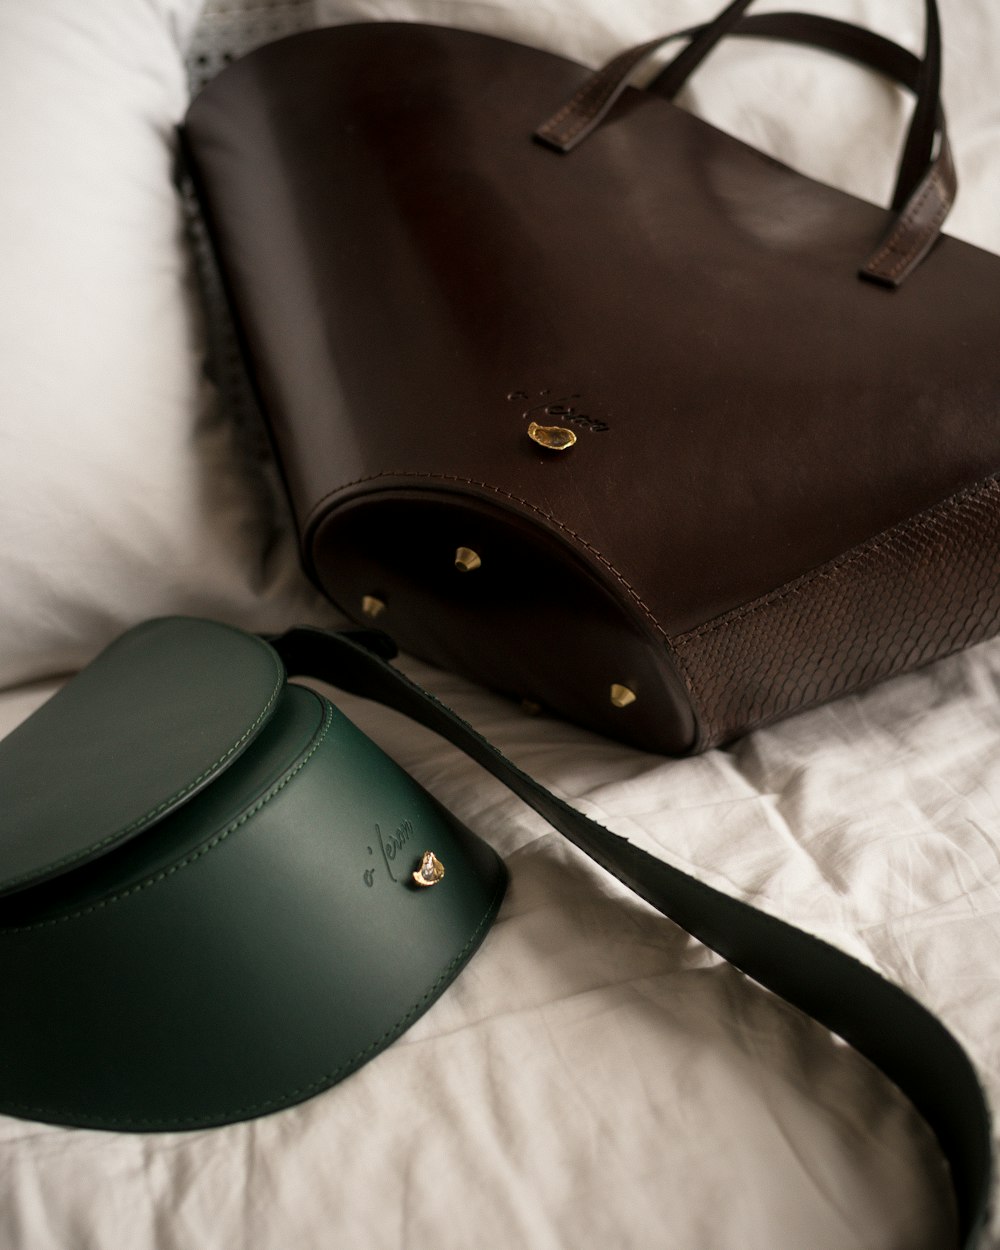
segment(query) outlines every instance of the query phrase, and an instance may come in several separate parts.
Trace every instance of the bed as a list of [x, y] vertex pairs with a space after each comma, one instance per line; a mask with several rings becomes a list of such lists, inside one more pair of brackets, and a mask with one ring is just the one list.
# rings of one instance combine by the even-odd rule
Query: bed
[[[893, 1087], [843, 1043], [736, 972], [609, 878], [465, 757], [390, 712], [339, 694], [337, 704], [506, 858], [512, 881], [497, 924], [459, 981], [398, 1042], [339, 1086], [281, 1113], [220, 1129], [164, 1135], [75, 1131], [0, 1116], [0, 1246], [16, 1250], [310, 1250], [321, 1247], [682, 1247], [686, 1250], [938, 1250], [955, 1242], [948, 1178], [930, 1131]], [[128, 624], [166, 612], [210, 616], [260, 631], [339, 620], [299, 573], [291, 522], [260, 426], [223, 399], [225, 379], [205, 376], [205, 355], [218, 330], [200, 297], [174, 172], [173, 129], [195, 87], [254, 45], [321, 23], [381, 19], [437, 21], [517, 39], [596, 65], [621, 47], [709, 16], [707, 0], [351, 0], [280, 3], [184, 0], [36, 0], [0, 9], [0, 145], [6, 166], [0, 213], [5, 295], [0, 311], [0, 734], [7, 733]], [[400, 664], [546, 785], [639, 846], [857, 956], [936, 1011], [968, 1048], [991, 1100], [1000, 1102], [1000, 639], [687, 760], [648, 756], [547, 717], [526, 718], [511, 702], [404, 656]], [[884, 203], [908, 103], [891, 85], [833, 58], [752, 41], [719, 49], [683, 96], [685, 105], [811, 175]], [[945, 98], [961, 187], [948, 231], [1000, 252], [1000, 95], [1000, 12], [987, 0], [944, 0]], [[890, 0], [810, 0], [810, 10], [853, 19], [919, 49], [921, 6]], [[1000, 1246], [1000, 1221], [983, 1244]]]

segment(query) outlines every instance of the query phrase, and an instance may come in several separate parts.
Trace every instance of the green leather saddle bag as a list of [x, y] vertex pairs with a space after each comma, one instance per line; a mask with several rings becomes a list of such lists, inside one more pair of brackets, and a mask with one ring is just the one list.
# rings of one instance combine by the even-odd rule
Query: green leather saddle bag
[[907, 994], [846, 954], [683, 873], [588, 819], [511, 764], [473, 729], [388, 663], [393, 645], [380, 633], [296, 629], [270, 641], [201, 619], [165, 618], [129, 630], [0, 744], [0, 977], [6, 1006], [0, 1031], [0, 1112], [56, 1124], [134, 1131], [190, 1129], [244, 1120], [293, 1104], [336, 1083], [385, 1047], [434, 1002], [474, 952], [498, 911], [507, 878], [502, 861], [319, 694], [286, 678], [304, 673], [399, 710], [461, 748], [624, 884], [758, 982], [816, 1018], [876, 1063], [928, 1119], [952, 1173], [961, 1246], [973, 1246], [984, 1223], [990, 1190], [991, 1136], [987, 1104], [968, 1056], [942, 1023]]
[[[285, 1106], [336, 1082], [386, 1046], [442, 993], [488, 931], [504, 891], [506, 874], [498, 855], [462, 826], [323, 697], [287, 682], [275, 649], [259, 638], [206, 621], [166, 618], [127, 632], [0, 746], [0, 790], [5, 795], [0, 865], [0, 977], [10, 997], [0, 1040], [0, 1108], [12, 1114], [64, 1124], [123, 1129], [177, 1129], [231, 1122]], [[431, 888], [414, 882], [425, 851], [432, 851], [446, 875]]]

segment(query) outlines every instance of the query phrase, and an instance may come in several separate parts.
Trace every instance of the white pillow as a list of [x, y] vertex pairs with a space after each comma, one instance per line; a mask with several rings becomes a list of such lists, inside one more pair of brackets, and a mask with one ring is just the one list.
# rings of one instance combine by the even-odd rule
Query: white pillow
[[0, 556], [0, 686], [76, 668], [126, 625], [164, 611], [207, 614], [262, 629], [325, 613], [298, 570], [289, 517], [255, 452], [224, 417], [202, 375], [203, 338], [177, 194], [172, 184], [173, 128], [188, 103], [182, 53], [202, 0], [35, 0], [0, 6], [0, 147], [5, 168], [0, 203]]

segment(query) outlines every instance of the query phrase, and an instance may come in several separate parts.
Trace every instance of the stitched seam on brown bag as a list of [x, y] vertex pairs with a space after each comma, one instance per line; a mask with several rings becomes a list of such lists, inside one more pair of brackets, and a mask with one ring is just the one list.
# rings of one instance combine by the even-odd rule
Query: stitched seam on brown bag
[[826, 579], [799, 579], [786, 606], [783, 595], [770, 596], [759, 614], [721, 622], [729, 627], [699, 638], [675, 639], [677, 663], [693, 676], [700, 693], [700, 747], [710, 746], [775, 719], [827, 701], [989, 638], [1000, 630], [1000, 479], [994, 477], [953, 497], [919, 515], [919, 523], [898, 525], [864, 546], [856, 573], [854, 558], [826, 571]]
[[[901, 257], [886, 273], [893, 278], [907, 265], [923, 244], [927, 233], [938, 229], [947, 215], [949, 207], [938, 168], [931, 173], [926, 187], [917, 200], [910, 206], [880, 250], [871, 260], [867, 266], [870, 271], [876, 270], [891, 253]], [[944, 197], [935, 215], [921, 233], [921, 237], [901, 252], [899, 245], [905, 234], [913, 228], [915, 220], [932, 191], [936, 191]]]
[[[631, 72], [646, 54], [645, 50], [638, 57], [634, 48], [618, 56], [596, 76], [589, 79], [567, 104], [540, 128], [540, 132], [561, 144], [569, 142], [592, 121], [595, 113], [599, 112], [607, 100], [614, 92], [623, 75]], [[557, 128], [577, 108], [586, 108], [589, 112], [576, 118], [562, 132]]]
[[686, 692], [690, 705], [695, 727], [695, 737], [689, 749], [690, 753], [697, 753], [713, 746], [712, 721], [710, 710], [700, 691], [699, 685], [687, 655], [678, 647], [671, 646], [671, 655], [679, 678]]
[[550, 135], [558, 141], [564, 142], [583, 127], [588, 118], [578, 118], [564, 131], [560, 132], [558, 128], [563, 121], [578, 108], [591, 107], [588, 96], [599, 97], [602, 92], [608, 90], [609, 78], [608, 72], [616, 62], [611, 62], [602, 74], [590, 78], [560, 110], [542, 126], [542, 132]]
[[588, 94], [597, 92], [604, 85], [604, 81], [591, 79], [563, 108], [541, 127], [541, 132], [559, 142], [566, 142], [575, 133], [580, 130], [587, 119], [578, 118], [564, 130], [559, 129], [562, 122], [566, 120], [574, 110], [585, 105]]
[[628, 581], [600, 551], [574, 530], [537, 506], [506, 491], [486, 483], [456, 475], [435, 474], [425, 472], [386, 471], [344, 484], [323, 496], [314, 506], [310, 513], [305, 529], [310, 528], [317, 513], [327, 501], [347, 490], [385, 478], [440, 481], [458, 483], [479, 488], [515, 503], [546, 520], [559, 530], [570, 536], [590, 553], [621, 584], [672, 653], [669, 637], [649, 607]]
[[1000, 476], [994, 476], [974, 487], [966, 489], [886, 530], [831, 561], [768, 594], [673, 638], [674, 645], [679, 646], [706, 636], [766, 610], [775, 604], [796, 595], [816, 582], [831, 578], [894, 542], [901, 536], [919, 529], [929, 520], [957, 510], [969, 499], [989, 490], [990, 486], [1000, 484]]

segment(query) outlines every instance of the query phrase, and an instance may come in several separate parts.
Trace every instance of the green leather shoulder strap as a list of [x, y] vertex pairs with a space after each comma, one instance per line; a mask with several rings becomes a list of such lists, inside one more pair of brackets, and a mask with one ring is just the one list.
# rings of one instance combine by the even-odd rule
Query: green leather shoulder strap
[[951, 1170], [963, 1249], [975, 1247], [986, 1223], [992, 1171], [991, 1121], [985, 1096], [966, 1051], [938, 1019], [905, 992], [853, 958], [810, 935], [714, 889], [649, 854], [581, 814], [533, 780], [444, 705], [385, 661], [395, 649], [384, 635], [359, 631], [338, 634], [300, 627], [272, 640], [290, 675], [309, 675], [397, 710], [444, 737], [497, 777], [591, 858], [685, 930], [756, 981], [813, 1017], [872, 1061], [906, 1094], [934, 1130]]

